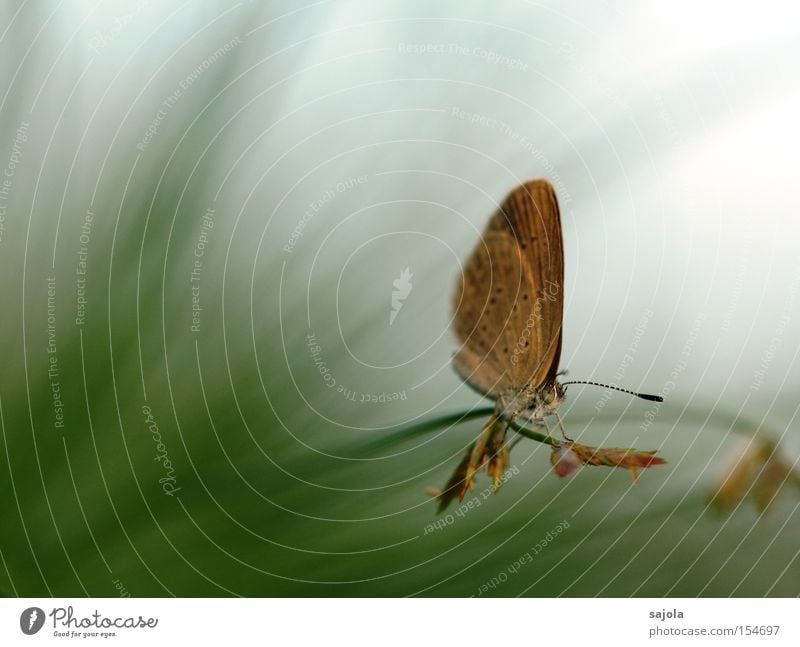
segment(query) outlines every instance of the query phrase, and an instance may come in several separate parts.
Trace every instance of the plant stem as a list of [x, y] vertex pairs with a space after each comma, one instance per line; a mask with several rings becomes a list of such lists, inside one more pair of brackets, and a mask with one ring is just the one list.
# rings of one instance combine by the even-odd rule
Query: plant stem
[[[393, 439], [406, 438], [423, 434], [441, 428], [450, 426], [476, 418], [488, 416], [495, 412], [495, 407], [481, 407], [481, 408], [469, 410], [441, 416], [417, 423], [402, 429], [393, 435]], [[510, 425], [517, 433], [532, 440], [553, 446], [559, 442], [549, 435], [538, 432], [524, 426], [513, 420]]]
[[515, 421], [511, 421], [510, 426], [518, 433], [523, 436], [532, 440], [553, 446], [559, 445], [559, 441], [555, 439], [549, 434], [543, 434], [523, 426]]

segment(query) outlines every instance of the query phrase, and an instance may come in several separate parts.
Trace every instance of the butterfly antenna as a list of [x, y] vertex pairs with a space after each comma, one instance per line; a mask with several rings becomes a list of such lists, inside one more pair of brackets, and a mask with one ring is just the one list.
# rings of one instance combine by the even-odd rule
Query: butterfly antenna
[[579, 384], [592, 385], [623, 392], [648, 401], [663, 402], [663, 397], [656, 395], [640, 393], [614, 386], [590, 381], [570, 381], [562, 383], [563, 387], [572, 384]]

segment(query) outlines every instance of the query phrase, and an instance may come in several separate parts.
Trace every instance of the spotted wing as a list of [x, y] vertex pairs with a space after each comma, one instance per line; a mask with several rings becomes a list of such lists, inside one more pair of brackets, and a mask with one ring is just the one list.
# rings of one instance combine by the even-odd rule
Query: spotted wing
[[515, 189], [491, 219], [484, 237], [473, 253], [458, 284], [455, 301], [455, 331], [462, 345], [454, 359], [455, 368], [463, 378], [483, 394], [495, 398], [504, 388], [518, 389], [529, 384], [536, 388], [555, 379], [561, 352], [561, 328], [563, 312], [563, 249], [559, 209], [553, 187], [546, 180], [534, 180]]

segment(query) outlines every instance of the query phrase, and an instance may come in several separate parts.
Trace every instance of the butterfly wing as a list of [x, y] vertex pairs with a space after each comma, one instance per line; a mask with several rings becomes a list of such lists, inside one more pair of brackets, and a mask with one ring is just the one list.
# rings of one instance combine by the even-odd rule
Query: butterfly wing
[[463, 345], [454, 358], [454, 367], [464, 379], [480, 392], [494, 398], [505, 389], [519, 389], [527, 385], [536, 387], [555, 380], [560, 357], [563, 308], [563, 248], [559, 209], [554, 189], [547, 180], [534, 180], [520, 186], [511, 193], [491, 219], [484, 237], [470, 257], [457, 288], [455, 302], [455, 331]]
[[523, 261], [536, 297], [532, 310], [534, 322], [530, 353], [526, 362], [518, 364], [522, 374], [523, 383], [537, 386], [555, 381], [560, 359], [562, 340], [564, 266], [562, 233], [559, 207], [554, 187], [546, 179], [536, 179], [519, 186], [507, 197], [501, 208], [490, 220], [487, 231], [509, 232], [520, 247]]
[[454, 359], [454, 366], [463, 378], [480, 392], [491, 397], [496, 397], [498, 393], [511, 386], [510, 351], [505, 335], [511, 319], [517, 312], [515, 294], [524, 275], [518, 247], [508, 235], [496, 232], [484, 236], [468, 261], [456, 291], [454, 327], [462, 346]]

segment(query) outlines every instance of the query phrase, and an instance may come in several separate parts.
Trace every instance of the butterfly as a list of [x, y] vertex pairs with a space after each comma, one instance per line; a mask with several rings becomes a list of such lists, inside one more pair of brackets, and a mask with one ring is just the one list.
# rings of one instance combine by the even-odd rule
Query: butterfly
[[[560, 211], [554, 187], [546, 179], [535, 179], [522, 184], [512, 191], [491, 218], [484, 234], [466, 264], [457, 284], [454, 301], [454, 328], [461, 345], [453, 359], [455, 371], [479, 393], [495, 401], [496, 407], [477, 442], [470, 447], [439, 498], [443, 508], [456, 494], [461, 498], [472, 488], [475, 473], [484, 466], [498, 488], [510, 459], [506, 439], [507, 429], [514, 419], [549, 429], [545, 417], [555, 415], [566, 440], [563, 424], [557, 412], [566, 395], [566, 384], [558, 381], [562, 343], [564, 259]], [[652, 401], [661, 398], [618, 389]]]
[[454, 329], [462, 345], [452, 361], [461, 377], [482, 394], [497, 401], [498, 414], [508, 419], [523, 416], [530, 421], [543, 421], [545, 415], [555, 412], [564, 398], [564, 388], [557, 379], [562, 343], [564, 257], [559, 209], [554, 187], [546, 180], [539, 179], [522, 184], [511, 193], [490, 220], [485, 234], [470, 257], [458, 282], [454, 302]]

